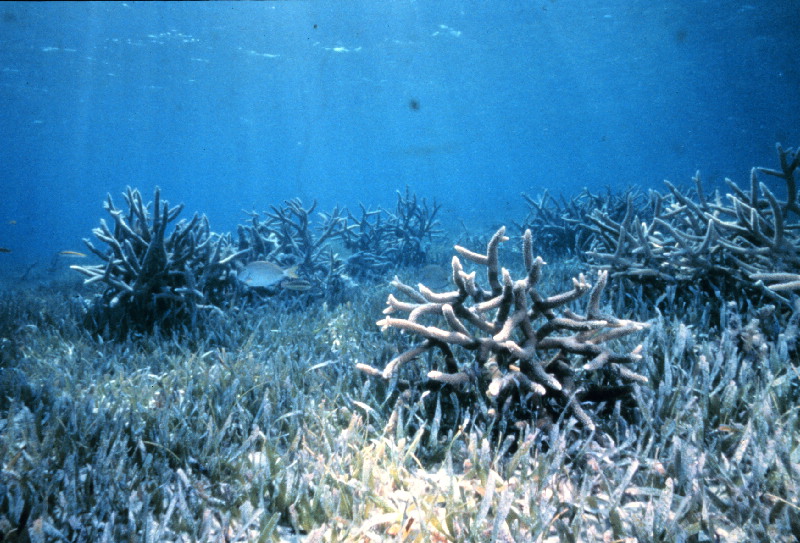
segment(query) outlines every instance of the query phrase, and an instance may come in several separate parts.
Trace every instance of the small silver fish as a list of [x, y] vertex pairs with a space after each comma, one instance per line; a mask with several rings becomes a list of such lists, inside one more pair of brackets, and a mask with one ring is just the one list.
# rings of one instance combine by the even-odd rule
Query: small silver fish
[[303, 292], [310, 290], [312, 288], [312, 284], [308, 281], [301, 278], [294, 279], [288, 279], [281, 281], [280, 286], [281, 288], [294, 291]]
[[284, 269], [274, 263], [266, 261], [255, 261], [246, 265], [242, 271], [238, 276], [239, 281], [252, 288], [264, 288], [276, 286], [286, 279], [299, 279], [296, 273], [297, 265]]

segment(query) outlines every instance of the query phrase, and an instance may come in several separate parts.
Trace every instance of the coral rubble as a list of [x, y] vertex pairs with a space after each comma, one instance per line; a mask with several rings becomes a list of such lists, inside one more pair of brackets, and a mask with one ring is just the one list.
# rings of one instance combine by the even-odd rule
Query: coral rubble
[[180, 220], [168, 235], [168, 224], [175, 222], [184, 205], [172, 207], [160, 198], [160, 190], [156, 187], [153, 202], [145, 204], [139, 191], [128, 187], [124, 194], [127, 211], [117, 208], [109, 194], [103, 207], [114, 220], [110, 228], [103, 218], [93, 232], [96, 238], [107, 246], [104, 250], [97, 247], [88, 239], [83, 239], [90, 252], [102, 260], [102, 264], [70, 267], [87, 276], [85, 284], [103, 283], [104, 289], [94, 301], [87, 315], [87, 322], [102, 335], [124, 335], [131, 331], [151, 331], [154, 327], [169, 328], [195, 321], [202, 312], [219, 310], [218, 304], [224, 303], [226, 288], [232, 284], [232, 261], [243, 253], [234, 251], [224, 237], [211, 232], [206, 217], [195, 214], [189, 221]]
[[[479, 254], [459, 246], [454, 247], [461, 257], [486, 269], [489, 290], [480, 287], [475, 272], [466, 273], [458, 256], [452, 258], [452, 279], [456, 290], [437, 294], [421, 283], [416, 290], [395, 278], [393, 285], [411, 301], [402, 301], [390, 294], [380, 326], [404, 331], [423, 338], [420, 343], [396, 357], [382, 371], [360, 363], [359, 370], [389, 380], [396, 377], [402, 365], [428, 351], [437, 350], [442, 354], [442, 367], [428, 372], [427, 379], [461, 390], [474, 385], [488, 397], [493, 414], [505, 422], [525, 424], [537, 416], [538, 407], [543, 406], [557, 417], [566, 407], [589, 429], [595, 429], [595, 423], [581, 405], [582, 401], [616, 396], [627, 391], [626, 383], [647, 381], [628, 366], [641, 358], [640, 346], [625, 354], [614, 352], [606, 342], [643, 330], [647, 324], [616, 318], [601, 312], [600, 301], [608, 277], [602, 271], [593, 287], [583, 275], [573, 279], [573, 289], [547, 297], [539, 290], [544, 260], [533, 255], [531, 231], [527, 230], [523, 237], [524, 278], [513, 280], [509, 271], [499, 265], [498, 246], [507, 239], [504, 226], [498, 230], [488, 243], [486, 254]], [[452, 346], [474, 352], [471, 362], [459, 362]], [[568, 307], [588, 293], [584, 315], [575, 312]], [[605, 374], [606, 380], [591, 380], [586, 375], [598, 371]], [[392, 316], [395, 312], [408, 313], [406, 319]], [[580, 368], [575, 365], [575, 358], [585, 362]]]

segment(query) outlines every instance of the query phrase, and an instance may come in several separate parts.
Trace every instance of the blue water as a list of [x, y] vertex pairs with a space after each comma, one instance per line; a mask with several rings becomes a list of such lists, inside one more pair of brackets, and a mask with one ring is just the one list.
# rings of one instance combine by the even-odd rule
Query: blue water
[[571, 194], [585, 186], [596, 189], [631, 185], [661, 189], [663, 178], [686, 184], [698, 168], [711, 184], [727, 176], [744, 183], [752, 165], [776, 165], [774, 145], [800, 146], [800, 1], [607, 0], [504, 2], [396, 1], [193, 3], [2, 3], [0, 12], [0, 245], [13, 252], [0, 254], [0, 268], [17, 272], [35, 261], [46, 265], [57, 250], [83, 250], [81, 241], [106, 216], [101, 203], [109, 191], [121, 206], [121, 191], [130, 184], [150, 197], [156, 184], [171, 203], [186, 203], [185, 217], [196, 211], [207, 214], [215, 231], [229, 232], [246, 219], [243, 210], [264, 210], [291, 197], [319, 201], [321, 211], [340, 205], [393, 206], [395, 190], [406, 186], [443, 204], [442, 220], [479, 226], [520, 220], [526, 211], [519, 192], [536, 193], [544, 188]]

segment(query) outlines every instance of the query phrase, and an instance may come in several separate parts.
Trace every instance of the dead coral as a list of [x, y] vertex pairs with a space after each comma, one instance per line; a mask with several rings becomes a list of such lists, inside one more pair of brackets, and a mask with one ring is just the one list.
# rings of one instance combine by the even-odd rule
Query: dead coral
[[103, 206], [113, 219], [113, 226], [109, 227], [105, 220], [93, 232], [96, 238], [108, 247], [103, 249], [96, 247], [88, 238], [83, 241], [93, 254], [102, 260], [102, 264], [70, 267], [87, 276], [85, 284], [103, 283], [104, 289], [92, 304], [87, 316], [89, 326], [106, 336], [123, 336], [130, 331], [149, 331], [155, 328], [168, 329], [194, 322], [206, 312], [220, 309], [217, 305], [224, 301], [224, 291], [232, 283], [232, 261], [242, 253], [235, 253], [222, 236], [211, 232], [206, 217], [196, 214], [188, 221], [181, 219], [167, 235], [168, 224], [175, 222], [184, 205], [172, 207], [160, 198], [160, 190], [156, 188], [153, 202], [145, 204], [139, 191], [128, 187], [124, 194], [127, 211], [117, 208], [109, 194]]
[[[582, 274], [573, 279], [573, 289], [547, 297], [538, 288], [545, 261], [533, 256], [531, 231], [526, 231], [523, 238], [524, 278], [515, 281], [498, 263], [498, 245], [508, 239], [501, 227], [488, 243], [486, 254], [479, 254], [459, 246], [454, 247], [464, 259], [486, 268], [489, 291], [478, 285], [475, 272], [466, 273], [457, 255], [452, 258], [452, 279], [456, 290], [437, 294], [421, 283], [416, 291], [396, 278], [392, 284], [410, 301], [402, 301], [391, 294], [387, 300], [386, 317], [377, 323], [384, 328], [394, 328], [422, 337], [420, 343], [396, 357], [382, 371], [362, 364], [358, 367], [368, 374], [390, 380], [397, 376], [401, 366], [428, 351], [437, 350], [441, 353], [443, 366], [427, 373], [428, 380], [448, 385], [457, 391], [476, 387], [488, 397], [494, 415], [506, 423], [526, 424], [534, 419], [541, 405], [557, 417], [567, 408], [589, 429], [595, 429], [595, 423], [581, 405], [582, 401], [605, 399], [627, 392], [626, 383], [647, 381], [628, 366], [640, 358], [640, 347], [627, 354], [615, 353], [605, 343], [643, 329], [647, 324], [617, 318], [601, 313], [600, 302], [607, 278], [606, 272], [601, 272], [593, 288]], [[472, 363], [459, 362], [451, 345], [474, 352]], [[583, 316], [567, 307], [586, 294], [590, 296]], [[600, 370], [607, 378], [604, 382], [591, 381], [586, 374]], [[408, 313], [406, 318], [392, 317], [395, 312]], [[575, 359], [585, 361], [581, 367], [575, 367]]]

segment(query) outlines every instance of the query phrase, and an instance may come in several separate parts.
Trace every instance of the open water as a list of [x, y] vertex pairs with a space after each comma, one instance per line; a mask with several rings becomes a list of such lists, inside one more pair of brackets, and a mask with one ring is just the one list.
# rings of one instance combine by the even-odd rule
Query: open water
[[101, 203], [110, 192], [120, 207], [122, 190], [129, 184], [149, 196], [158, 185], [167, 201], [186, 204], [185, 217], [196, 211], [207, 214], [215, 232], [233, 231], [250, 210], [262, 211], [289, 198], [317, 199], [323, 212], [337, 205], [393, 206], [396, 190], [406, 188], [443, 204], [442, 221], [480, 226], [521, 220], [526, 209], [519, 193], [536, 194], [545, 188], [570, 196], [585, 186], [595, 191], [632, 185], [662, 189], [663, 178], [686, 184], [698, 168], [712, 186], [728, 176], [743, 184], [752, 165], [775, 166], [774, 143], [800, 146], [800, 2], [793, 0], [752, 1], [546, 0], [506, 2], [328, 1], [170, 3], [130, 2], [3, 3], [0, 8], [0, 242], [0, 272], [16, 275], [35, 264], [45, 267], [57, 251], [83, 249], [82, 241], [106, 214]]

